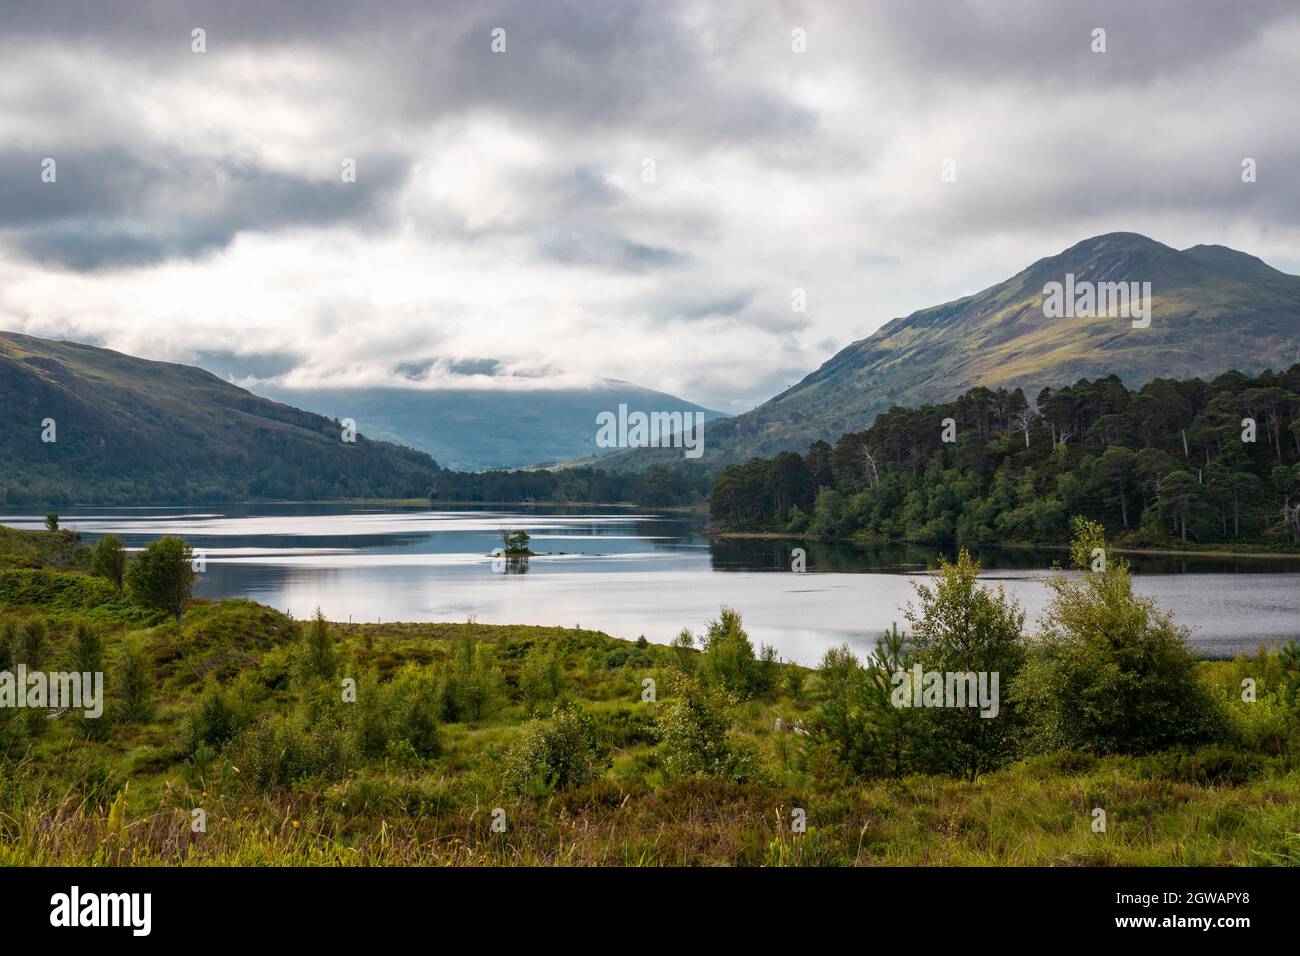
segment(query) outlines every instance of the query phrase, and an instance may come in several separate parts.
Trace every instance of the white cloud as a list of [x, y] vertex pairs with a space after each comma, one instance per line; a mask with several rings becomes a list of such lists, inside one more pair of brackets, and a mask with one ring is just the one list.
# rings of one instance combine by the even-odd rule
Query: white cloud
[[[628, 380], [733, 412], [759, 402], [892, 317], [982, 288], [1091, 234], [1138, 230], [1168, 244], [1228, 243], [1283, 268], [1297, 268], [1300, 149], [1292, 123], [1300, 21], [1277, 6], [1226, 19], [1208, 2], [1202, 26], [1188, 27], [1186, 5], [1101, 5], [1113, 53], [1088, 53], [1083, 15], [1049, 17], [1014, 4], [772, 4], [741, 16], [723, 4], [630, 5], [621, 14], [529, 4], [370, 7], [366, 18], [332, 5], [299, 32], [278, 21], [213, 23], [204, 56], [166, 32], [88, 17], [74, 38], [56, 23], [19, 24], [0, 45], [0, 325], [23, 331], [95, 341], [138, 355], [184, 361], [201, 352], [288, 356], [296, 366], [283, 381], [298, 385], [391, 382], [399, 364], [427, 363], [423, 388]], [[69, 172], [53, 187], [38, 183], [38, 159], [56, 152]], [[486, 46], [486, 24], [508, 24], [510, 52], [495, 59]], [[456, 374], [455, 363], [489, 359], [501, 377]], [[1260, 183], [1240, 184], [1239, 160], [1258, 159]], [[342, 157], [357, 159], [358, 184], [337, 182]], [[791, 28], [808, 30], [808, 53], [790, 51]], [[808, 313], [790, 311], [792, 288], [807, 289]], [[939, 162], [956, 159], [957, 183], [940, 182]], [[656, 182], [643, 182], [643, 160], [654, 159]]]

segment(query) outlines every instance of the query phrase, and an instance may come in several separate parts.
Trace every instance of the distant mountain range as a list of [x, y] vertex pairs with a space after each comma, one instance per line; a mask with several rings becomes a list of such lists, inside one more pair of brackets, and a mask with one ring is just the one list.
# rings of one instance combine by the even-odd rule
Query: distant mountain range
[[[1040, 390], [1115, 373], [1133, 387], [1161, 377], [1208, 379], [1232, 368], [1250, 374], [1300, 361], [1300, 278], [1280, 272], [1254, 257], [1220, 246], [1197, 246], [1180, 251], [1133, 233], [1114, 233], [1086, 240], [980, 293], [889, 322], [874, 334], [843, 349], [800, 383], [751, 411], [731, 419], [678, 398], [614, 381], [589, 390], [425, 390], [413, 388], [294, 390], [267, 387], [265, 399], [199, 368], [137, 358], [87, 345], [0, 332], [0, 409], [8, 426], [0, 434], [0, 501], [44, 503], [423, 496], [435, 487], [439, 464], [458, 470], [513, 467], [575, 459], [594, 459], [597, 414], [627, 404], [632, 411], [701, 412], [706, 416], [705, 461], [717, 464], [792, 450], [865, 428], [887, 408], [950, 400], [974, 386], [1022, 388], [1032, 402]], [[1044, 313], [1044, 289], [1050, 282], [1151, 283], [1151, 324], [1142, 329], [1120, 316], [1053, 318]], [[602, 468], [629, 471], [682, 459], [681, 449], [633, 449], [595, 457]], [[342, 442], [338, 419], [356, 420], [357, 442]]]
[[[1248, 374], [1285, 368], [1300, 360], [1300, 277], [1278, 271], [1257, 258], [1223, 246], [1199, 245], [1180, 251], [1135, 233], [1112, 233], [1085, 240], [977, 294], [894, 319], [868, 337], [847, 346], [796, 385], [749, 412], [710, 425], [705, 432], [705, 461], [720, 463], [803, 450], [815, 439], [833, 441], [843, 433], [863, 430], [887, 408], [951, 400], [974, 386], [1022, 388], [1031, 402], [1042, 388], [1114, 374], [1133, 387], [1161, 377], [1210, 379], [1232, 368]], [[1150, 282], [1152, 319], [1148, 328], [1137, 328], [1122, 317], [1050, 318], [1044, 314], [1044, 286], [1065, 281], [1068, 274], [1077, 282]], [[607, 456], [604, 465], [618, 470], [635, 469], [681, 457], [679, 452], [639, 449]]]
[[446, 468], [469, 471], [548, 464], [596, 454], [597, 413], [617, 410], [621, 402], [631, 411], [702, 412], [707, 423], [725, 415], [670, 395], [610, 379], [590, 389], [427, 389], [412, 387], [315, 389], [289, 389], [266, 383], [249, 386], [256, 392], [274, 400], [336, 418], [351, 417], [366, 435], [427, 452]]
[[369, 439], [363, 432], [348, 443], [338, 422], [262, 398], [195, 367], [147, 360], [92, 346], [0, 331], [0, 411], [7, 426], [0, 431], [0, 500], [8, 505], [35, 504], [214, 501], [248, 499], [310, 499], [334, 497], [423, 497], [436, 485], [438, 468], [428, 454]]

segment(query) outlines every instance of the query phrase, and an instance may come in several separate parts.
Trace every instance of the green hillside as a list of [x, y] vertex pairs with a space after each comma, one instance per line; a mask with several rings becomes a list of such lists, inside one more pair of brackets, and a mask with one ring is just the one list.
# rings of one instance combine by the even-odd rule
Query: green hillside
[[[103, 503], [424, 495], [433, 483], [438, 465], [423, 453], [357, 436], [354, 443], [344, 443], [339, 422], [263, 399], [197, 368], [136, 358], [101, 348], [0, 332], [0, 409], [9, 425], [0, 436], [0, 499], [9, 505], [54, 506], [76, 502]], [[52, 419], [54, 441], [43, 440]]]
[[0, 525], [0, 571], [17, 568], [26, 569], [51, 568], [61, 570], [86, 570], [89, 566], [90, 547], [82, 542], [79, 533], [71, 530], [43, 531], [26, 531]]
[[[980, 293], [892, 320], [870, 336], [843, 349], [801, 382], [748, 413], [707, 427], [705, 460], [724, 463], [806, 449], [813, 440], [833, 441], [841, 435], [866, 429], [878, 414], [895, 405], [910, 407], [952, 400], [974, 387], [1017, 389], [1032, 397], [1045, 387], [1115, 374], [1130, 388], [1161, 378], [1209, 380], [1231, 368], [1249, 375], [1287, 367], [1300, 360], [1300, 278], [1273, 269], [1255, 257], [1221, 246], [1199, 245], [1180, 251], [1134, 233], [1113, 233], [1085, 240], [1057, 255], [1040, 260], [1013, 277]], [[1043, 286], [1050, 281], [1062, 281], [1067, 273], [1091, 282], [1151, 282], [1153, 316], [1149, 328], [1135, 328], [1124, 318], [1047, 318], [1043, 311]], [[653, 451], [631, 451], [603, 460], [607, 468], [641, 467], [664, 456]]]

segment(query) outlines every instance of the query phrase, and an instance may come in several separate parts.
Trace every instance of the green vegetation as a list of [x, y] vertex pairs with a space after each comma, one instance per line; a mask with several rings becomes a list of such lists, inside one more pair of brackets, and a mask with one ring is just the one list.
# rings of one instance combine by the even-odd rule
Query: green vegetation
[[[1120, 547], [1205, 547], [1296, 549], [1300, 544], [1300, 364], [1281, 374], [1265, 372], [1253, 379], [1232, 371], [1212, 381], [1159, 379], [1131, 392], [1114, 376], [1056, 390], [1044, 389], [1032, 410], [1021, 391], [972, 389], [952, 403], [915, 409], [891, 408], [864, 432], [843, 435], [834, 447], [817, 441], [803, 457], [792, 452], [725, 468], [711, 491], [710, 514], [720, 528], [739, 531], [779, 531], [797, 535], [882, 537], [920, 542], [961, 544], [1060, 543], [1068, 539], [1070, 516], [1081, 515], [1099, 523]], [[1254, 441], [1243, 441], [1245, 418], [1255, 422]]]
[[[1100, 528], [1078, 523], [1074, 555], [1081, 574], [1055, 580], [1044, 634], [1031, 636], [1015, 603], [980, 585], [968, 554], [940, 567], [907, 611], [911, 636], [892, 628], [863, 663], [846, 647], [833, 650], [811, 671], [754, 648], [738, 612], [726, 608], [698, 637], [687, 630], [669, 647], [577, 629], [455, 624], [343, 625], [316, 616], [302, 623], [249, 601], [189, 602], [180, 616], [123, 603], [103, 578], [45, 568], [1, 572], [80, 578], [105, 604], [46, 607], [47, 591], [9, 592], [38, 599], [0, 605], [0, 664], [108, 670], [105, 717], [0, 707], [0, 864], [219, 864], [252, 865], [567, 864], [1300, 864], [1300, 647], [1231, 661], [1193, 661], [1169, 617], [1133, 593], [1122, 560], [1095, 570]], [[989, 720], [970, 709], [895, 706], [897, 676], [918, 666], [928, 670], [1000, 669], [999, 715]], [[1092, 832], [1093, 808], [1107, 811], [1107, 832]], [[807, 832], [789, 826], [795, 807], [807, 811]]]
[[[1180, 251], [1135, 233], [1112, 233], [1089, 238], [1054, 256], [1039, 260], [1016, 275], [975, 294], [891, 320], [865, 338], [844, 347], [801, 381], [749, 412], [707, 425], [704, 461], [721, 465], [805, 448], [814, 440], [836, 441], [842, 434], [860, 432], [892, 407], [916, 407], [949, 401], [973, 386], [1035, 395], [1043, 386], [1115, 373], [1131, 388], [1164, 377], [1177, 379], [1206, 378], [1232, 368], [1250, 375], [1298, 361], [1296, 330], [1300, 312], [1300, 276], [1284, 274], [1250, 255], [1221, 246], [1197, 246]], [[1065, 274], [1152, 283], [1152, 326], [1136, 330], [1122, 317], [1047, 319], [1043, 313], [1043, 287], [1049, 281], [1063, 282]], [[673, 458], [668, 449], [628, 449], [601, 459], [603, 468], [619, 470]]]
[[[998, 674], [999, 689], [1017, 690], [1019, 674], [1027, 655], [1023, 612], [1005, 594], [1000, 585], [995, 591], [982, 587], [977, 580], [979, 566], [964, 549], [953, 564], [942, 560], [933, 585], [917, 585], [917, 606], [909, 606], [906, 616], [911, 625], [915, 659], [926, 669], [941, 672]], [[1000, 708], [992, 719], [976, 708], [947, 707], [929, 711], [929, 739], [945, 770], [975, 780], [979, 773], [1000, 765], [1013, 750], [1023, 722], [1016, 707]]]
[[[149, 361], [90, 346], [0, 332], [0, 410], [15, 426], [0, 434], [0, 457], [6, 464], [0, 483], [0, 501], [13, 505], [167, 501], [173, 502], [360, 497], [425, 497], [436, 482], [438, 465], [423, 453], [355, 435], [355, 442], [344, 442], [341, 422], [265, 400], [199, 369], [175, 364]], [[43, 442], [40, 422], [47, 417], [57, 422], [57, 441]]]
[[178, 538], [168, 536], [147, 546], [130, 564], [125, 576], [126, 590], [132, 601], [143, 609], [167, 613], [180, 620], [189, 599], [195, 574], [192, 568], [192, 554], [185, 542]]
[[113, 534], [106, 534], [98, 540], [91, 553], [90, 564], [91, 572], [109, 580], [120, 593], [125, 585], [126, 553], [119, 538]]
[[521, 737], [508, 751], [504, 773], [505, 788], [508, 792], [538, 797], [587, 785], [598, 779], [605, 768], [604, 753], [596, 737], [594, 721], [573, 704], [557, 707], [549, 719], [532, 721], [525, 728]]
[[531, 549], [529, 545], [531, 538], [527, 532], [520, 530], [513, 530], [509, 528], [500, 528], [499, 533], [503, 546], [502, 552], [506, 557], [514, 559], [526, 558], [535, 554]]
[[[705, 500], [714, 471], [681, 461], [633, 475], [592, 467], [457, 472], [443, 469], [424, 452], [366, 438], [367, 418], [354, 411], [360, 432], [345, 442], [342, 422], [260, 398], [197, 368], [149, 361], [90, 346], [0, 332], [0, 409], [14, 422], [31, 424], [0, 434], [0, 456], [7, 464], [0, 482], [0, 501], [12, 506], [85, 504], [270, 500], [381, 499], [463, 502], [626, 502], [649, 507], [700, 506]], [[38, 423], [47, 416], [57, 422], [57, 442], [42, 442]], [[59, 516], [51, 510], [47, 519], [56, 530]]]
[[679, 461], [672, 465], [656, 465], [638, 473], [617, 473], [589, 466], [551, 469], [495, 470], [476, 473], [444, 472], [440, 473], [436, 496], [441, 501], [475, 503], [514, 503], [531, 501], [557, 503], [582, 502], [629, 503], [644, 507], [671, 507], [703, 504], [714, 476], [713, 469], [693, 463]]
[[91, 550], [83, 543], [78, 531], [62, 530], [51, 532], [26, 532], [0, 525], [0, 570], [23, 568], [29, 569], [84, 570], [89, 567]]
[[[1048, 581], [1053, 595], [1036, 653], [1026, 666], [1018, 689], [1026, 709], [1036, 717], [1032, 722], [1041, 749], [1084, 749], [1101, 753], [1146, 753], [1179, 745], [1214, 740], [1225, 722], [1216, 702], [1197, 678], [1196, 664], [1185, 643], [1187, 632], [1175, 624], [1171, 613], [1159, 611], [1152, 600], [1134, 596], [1128, 566], [1121, 557], [1106, 561], [1104, 569], [1075, 579], [1059, 576]], [[1093, 522], [1078, 521], [1073, 558], [1077, 568], [1091, 568], [1093, 548], [1104, 545], [1101, 528]]]

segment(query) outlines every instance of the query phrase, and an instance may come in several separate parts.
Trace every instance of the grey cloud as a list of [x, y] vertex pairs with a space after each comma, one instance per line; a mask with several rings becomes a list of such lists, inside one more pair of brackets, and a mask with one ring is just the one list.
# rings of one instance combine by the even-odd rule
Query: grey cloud
[[748, 308], [742, 316], [742, 325], [776, 335], [786, 335], [809, 328], [813, 322], [807, 313], [794, 313], [788, 306], [789, 299], [787, 293], [785, 310], [766, 305]]
[[[331, 105], [360, 122], [357, 135], [488, 111], [557, 137], [622, 130], [633, 138], [644, 136], [647, 155], [668, 144], [715, 149], [741, 143], [779, 163], [808, 163], [818, 116], [744, 73], [716, 69], [719, 50], [707, 26], [689, 27], [685, 4], [643, 3], [600, 5], [509, 0], [496, 3], [391, 3], [368, 6], [337, 2], [301, 6], [238, 2], [225, 5], [148, 3], [125, 10], [91, 2], [35, 5], [18, 8], [7, 24], [7, 43], [89, 44], [117, 57], [136, 57], [162, 77], [194, 67], [187, 34], [197, 24], [208, 30], [210, 62], [219, 68], [229, 47], [347, 53], [335, 63], [356, 81], [340, 85], [346, 102]], [[61, 158], [60, 181], [54, 197], [25, 172], [26, 157], [0, 157], [0, 175], [19, 186], [0, 207], [0, 223], [11, 245], [40, 260], [84, 270], [200, 255], [223, 246], [238, 231], [346, 221], [363, 227], [401, 180], [400, 169], [418, 156], [364, 158], [361, 178], [348, 192], [219, 160], [172, 155], [171, 144], [162, 141]], [[687, 255], [638, 238], [619, 238], [627, 227], [571, 222], [600, 208], [617, 215], [621, 196], [599, 169], [541, 170], [528, 205], [512, 225], [488, 224], [489, 232], [541, 230], [536, 248], [549, 261], [634, 271], [682, 265]], [[448, 209], [418, 213], [420, 227], [441, 239], [465, 238], [474, 233]], [[726, 23], [730, 49], [763, 28], [738, 17]], [[508, 53], [490, 52], [490, 31], [499, 25], [508, 31]], [[59, 104], [60, 92], [52, 78], [41, 89], [48, 103]], [[209, 208], [217, 195], [226, 197], [225, 208]]]
[[703, 293], [692, 295], [670, 294], [659, 297], [651, 304], [651, 313], [656, 319], [664, 321], [680, 320], [699, 321], [729, 319], [742, 328], [778, 335], [785, 335], [807, 328], [811, 321], [808, 313], [794, 312], [791, 308], [790, 290], [752, 289], [714, 294]]
[[636, 272], [674, 267], [686, 264], [689, 260], [688, 256], [669, 249], [636, 242], [622, 237], [576, 225], [572, 228], [547, 230], [539, 239], [538, 248], [544, 258], [562, 265], [586, 266]]
[[[391, 156], [369, 157], [358, 163], [357, 182], [323, 181], [257, 167], [240, 160], [213, 160], [162, 150], [153, 158], [117, 148], [85, 151], [61, 150], [55, 155], [57, 180], [49, 184], [40, 180], [42, 156], [32, 153], [0, 152], [0, 180], [8, 185], [0, 196], [0, 228], [8, 245], [37, 260], [82, 270], [138, 265], [178, 256], [196, 256], [224, 246], [240, 231], [267, 231], [294, 226], [320, 226], [343, 222], [354, 228], [379, 227], [389, 218], [388, 199], [406, 176], [406, 164]], [[338, 167], [339, 159], [323, 160]]]
[[[498, 111], [530, 126], [607, 134], [617, 128], [654, 129], [656, 136], [712, 143], [745, 142], [754, 148], [810, 134], [818, 126], [815, 113], [742, 77], [733, 78], [712, 68], [716, 55], [705, 32], [684, 26], [682, 14], [690, 5], [658, 2], [602, 4], [512, 0], [473, 6], [469, 17], [455, 16], [412, 33], [413, 48], [397, 52], [390, 90], [406, 118], [479, 110]], [[506, 29], [507, 53], [493, 55], [488, 44], [494, 28]]]
[[488, 358], [468, 359], [460, 360], [449, 363], [448, 368], [452, 373], [460, 375], [495, 375], [499, 373], [502, 367], [500, 360]]
[[[659, 0], [613, 3], [447, 0], [433, 5], [412, 0], [358, 3], [335, 0], [310, 5], [243, 0], [216, 5], [195, 0], [173, 3], [155, 0], [130, 7], [83, 0], [21, 5], [5, 22], [10, 41], [76, 43], [155, 61], [162, 69], [190, 69], [190, 30], [199, 25], [207, 31], [208, 57], [217, 58], [230, 49], [300, 47], [342, 52], [365, 79], [357, 94], [368, 116], [391, 122], [424, 122], [473, 111], [491, 110], [532, 126], [601, 131], [648, 122], [660, 135], [712, 142], [748, 142], [755, 146], [807, 135], [816, 128], [816, 114], [778, 94], [711, 69], [716, 54], [707, 28], [692, 29], [686, 22], [694, 4]], [[743, 16], [727, 25], [736, 40], [762, 28]], [[507, 52], [495, 55], [490, 48], [491, 30], [506, 29]]]
[[[892, 64], [907, 64], [915, 69], [915, 82], [966, 80], [1029, 83], [1032, 87], [1064, 82], [1074, 88], [1114, 89], [1119, 84], [1142, 83], [1156, 76], [1203, 70], [1207, 61], [1216, 60], [1299, 15], [1291, 0], [1262, 0], [1247, 7], [1234, 0], [1148, 0], [1139, 4], [1126, 0], [1091, 0], [1087, 3], [1025, 3], [1018, 0], [995, 0], [979, 3], [956, 3], [951, 0], [914, 0], [907, 3], [874, 3], [865, 11], [842, 7], [837, 28], [844, 32], [844, 43], [862, 44]], [[1106, 30], [1107, 53], [1095, 54], [1090, 46], [1094, 27]]]
[[193, 364], [227, 380], [266, 379], [277, 377], [290, 371], [299, 363], [299, 357], [291, 354], [271, 352], [246, 355], [224, 350], [198, 350], [185, 358], [186, 364]]
[[607, 208], [615, 206], [624, 198], [622, 192], [612, 184], [601, 170], [590, 166], [579, 166], [571, 169], [550, 173], [541, 184], [553, 204], [571, 209], [580, 208]]
[[466, 376], [475, 376], [480, 375], [495, 376], [504, 372], [504, 366], [500, 360], [491, 358], [482, 358], [451, 360], [442, 360], [434, 358], [424, 360], [400, 363], [393, 369], [397, 375], [412, 381], [418, 381], [426, 378], [432, 373], [441, 369], [453, 375]]
[[[1070, 222], [1074, 228], [1098, 232], [1113, 231], [1096, 223], [1116, 222], [1121, 227], [1149, 233], [1151, 227], [1138, 225], [1157, 221], [1175, 210], [1182, 216], [1213, 220], [1245, 219], [1262, 225], [1293, 226], [1300, 218], [1300, 143], [1286, 130], [1235, 138], [1209, 129], [1187, 135], [1187, 148], [1171, 159], [1166, 151], [1137, 151], [1125, 137], [1111, 136], [1087, 143], [1062, 142], [1046, 136], [1035, 154], [1020, 153], [1003, 167], [959, 162], [960, 175], [922, 227], [935, 236], [977, 236], [989, 230], [1044, 229]], [[1249, 156], [1258, 162], [1258, 181], [1243, 184], [1241, 160]]]
[[513, 174], [508, 180], [513, 191], [526, 198], [506, 215], [481, 222], [473, 221], [474, 211], [454, 208], [450, 203], [425, 197], [406, 213], [422, 234], [440, 241], [473, 242], [495, 238], [524, 237], [544, 260], [565, 265], [582, 265], [634, 272], [653, 267], [677, 267], [691, 262], [690, 253], [654, 242], [631, 238], [630, 234], [685, 236], [697, 241], [715, 238], [720, 224], [713, 210], [664, 211], [652, 210], [626, 203], [627, 195], [610, 181], [608, 173], [587, 165]]
[[753, 299], [753, 292], [741, 292], [717, 298], [710, 298], [682, 304], [675, 308], [681, 317], [691, 319], [707, 319], [737, 315], [745, 310]]
[[128, 6], [91, 0], [16, 0], [5, 5], [5, 33], [28, 41], [50, 37], [68, 41], [109, 43], [134, 52], [157, 50], [173, 43], [189, 54], [191, 28], [202, 27], [214, 38], [244, 44], [278, 43], [294, 37], [323, 38], [371, 28], [383, 15], [415, 15], [431, 6], [418, 0], [380, 0], [363, 4], [342, 0], [313, 0], [309, 3], [290, 0], [225, 0], [217, 5], [208, 0], [135, 0]]

